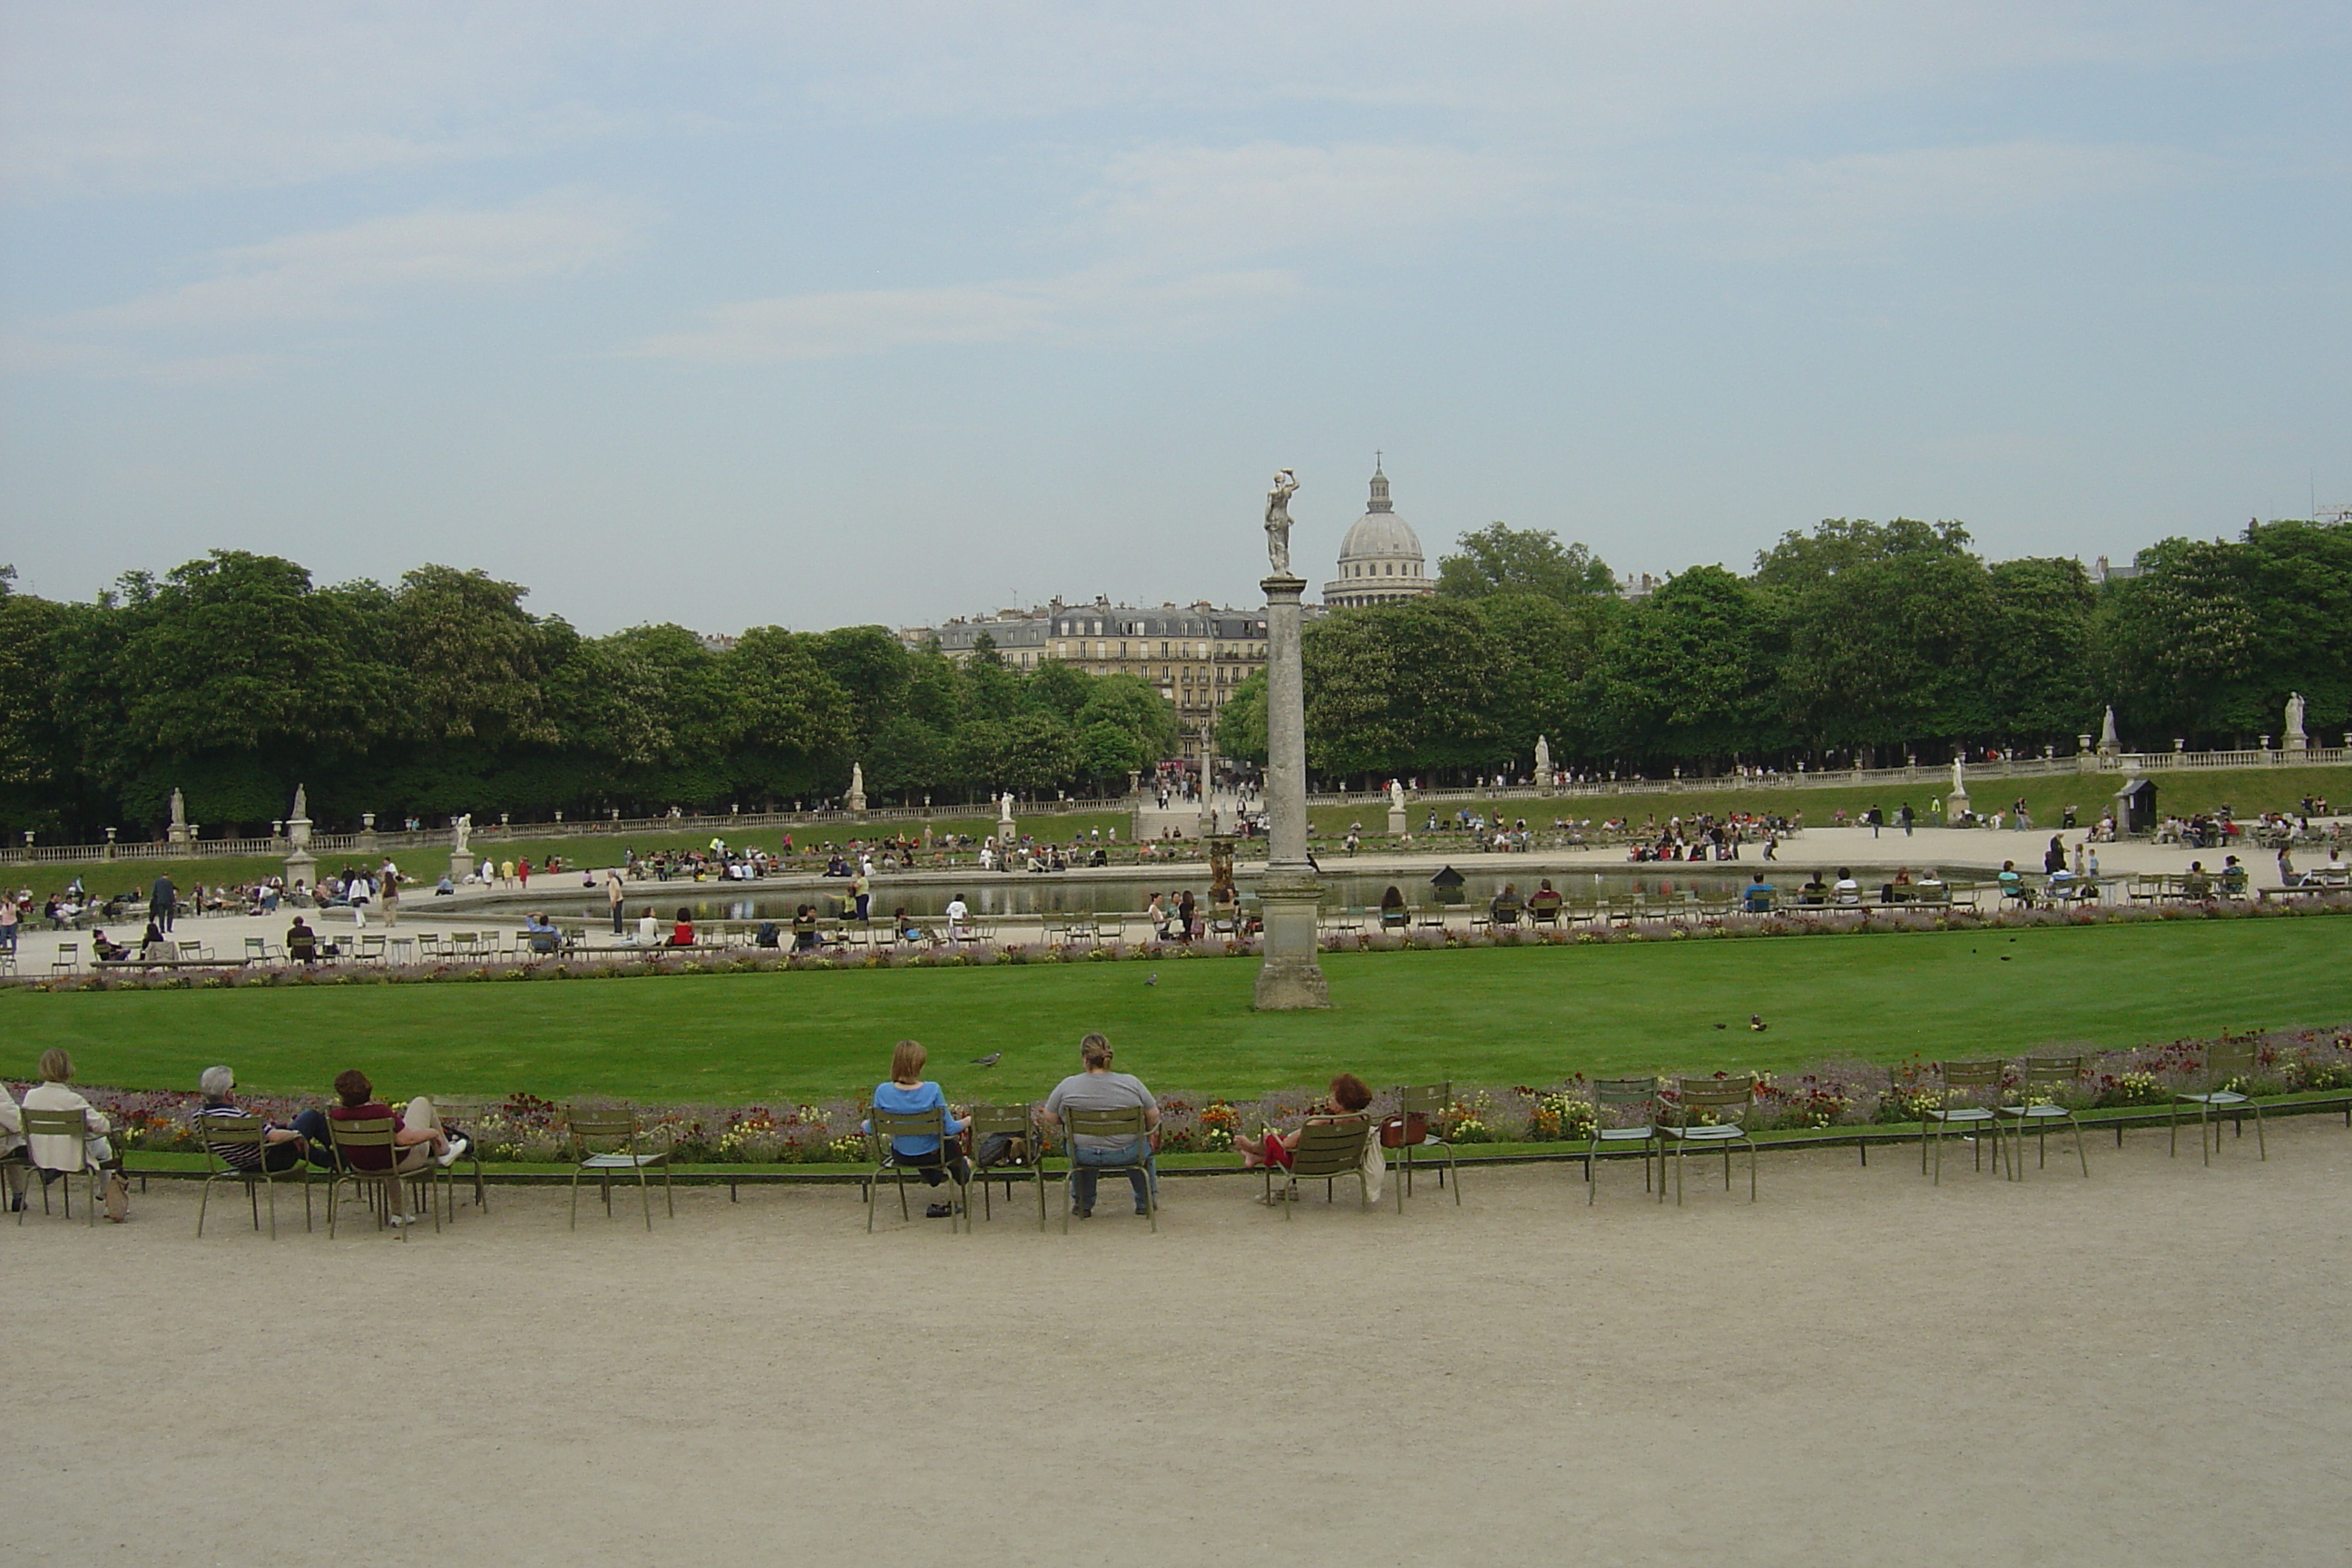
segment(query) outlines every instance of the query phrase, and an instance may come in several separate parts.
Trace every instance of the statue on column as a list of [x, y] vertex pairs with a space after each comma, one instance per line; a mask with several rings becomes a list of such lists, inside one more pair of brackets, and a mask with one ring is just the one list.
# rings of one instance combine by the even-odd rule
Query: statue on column
[[2306, 704], [2304, 695], [2298, 691], [2292, 691], [2285, 705], [2284, 714], [2285, 721], [2284, 735], [2289, 749], [2302, 749], [2307, 736], [2305, 725]]
[[1276, 475], [1267, 500], [1265, 519], [1272, 575], [1286, 577], [1292, 574], [1289, 547], [1289, 532], [1292, 521], [1287, 510], [1288, 500], [1299, 487], [1292, 470], [1283, 469]]
[[464, 814], [452, 818], [453, 849], [459, 852], [469, 851], [471, 821], [470, 814]]
[[1391, 809], [1402, 811], [1406, 804], [1404, 788], [1400, 780], [1392, 778], [1389, 786], [1390, 802]]

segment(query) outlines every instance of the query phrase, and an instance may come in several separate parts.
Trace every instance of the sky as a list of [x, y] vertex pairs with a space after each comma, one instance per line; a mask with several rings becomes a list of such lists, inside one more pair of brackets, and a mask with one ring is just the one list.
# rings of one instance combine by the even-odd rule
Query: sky
[[1716, 0], [899, 4], [0, 3], [0, 551], [24, 590], [77, 600], [222, 547], [289, 555], [325, 584], [446, 563], [528, 584], [530, 607], [583, 627], [908, 625], [1050, 598], [1253, 603], [1268, 476], [1296, 469], [1294, 556], [1318, 584], [1363, 503], [1376, 450], [1430, 557], [1493, 520], [1584, 542], [1621, 573], [1731, 565], [1825, 517], [1960, 519], [1988, 555], [2111, 555], [2352, 500], [2352, 6], [2331, 3], [1876, 5]]

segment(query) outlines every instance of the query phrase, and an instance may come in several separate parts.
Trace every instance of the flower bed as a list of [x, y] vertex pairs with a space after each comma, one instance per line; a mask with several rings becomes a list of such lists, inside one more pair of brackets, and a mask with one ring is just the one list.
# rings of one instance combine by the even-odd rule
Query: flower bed
[[[865, 1160], [861, 1101], [845, 1099], [817, 1103], [729, 1107], [686, 1104], [646, 1108], [650, 1138], [683, 1163], [708, 1165], [836, 1164]], [[1832, 1061], [1800, 1073], [1764, 1076], [1748, 1125], [1759, 1131], [1804, 1131], [1916, 1122], [1933, 1097], [1933, 1067], [1916, 1057], [1893, 1065]], [[1556, 1085], [1462, 1089], [1439, 1127], [1460, 1144], [1575, 1142], [1587, 1141], [1599, 1115], [1583, 1076]], [[2087, 1110], [2165, 1104], [2178, 1089], [2203, 1086], [2201, 1064], [2210, 1040], [2185, 1039], [2107, 1052], [2049, 1042], [2034, 1048], [2043, 1054], [2082, 1054], [2090, 1066], [2075, 1085], [2035, 1086], [2031, 1100]], [[1269, 1126], [1286, 1130], [1331, 1108], [1313, 1090], [1286, 1090], [1245, 1100], [1178, 1093], [1162, 1096], [1161, 1151], [1171, 1153], [1220, 1153], [1233, 1149], [1234, 1134]], [[2256, 1069], [2230, 1086], [2260, 1098], [2307, 1091], [2352, 1090], [2352, 1029], [2281, 1031], [2248, 1037], [2255, 1046]], [[503, 1100], [468, 1127], [489, 1161], [523, 1163], [559, 1163], [568, 1158], [560, 1105], [520, 1092]], [[194, 1152], [198, 1147], [189, 1121], [199, 1097], [183, 1092], [89, 1089], [90, 1100], [116, 1121], [127, 1148]], [[281, 1097], [252, 1097], [245, 1107], [285, 1125], [309, 1102]], [[2012, 1065], [2003, 1100], [2021, 1104], [2028, 1099]], [[1398, 1109], [1392, 1090], [1375, 1097], [1373, 1113], [1385, 1118]]]

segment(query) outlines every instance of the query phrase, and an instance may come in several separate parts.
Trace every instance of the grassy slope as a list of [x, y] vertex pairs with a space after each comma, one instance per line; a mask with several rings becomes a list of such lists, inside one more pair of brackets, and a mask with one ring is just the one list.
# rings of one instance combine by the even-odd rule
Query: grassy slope
[[[1506, 815], [1546, 826], [1559, 816], [1602, 821], [1620, 816], [1638, 824], [1654, 816], [1662, 823], [1671, 816], [1740, 811], [1787, 816], [1801, 810], [1808, 826], [1828, 826], [1840, 806], [1853, 816], [1876, 804], [1892, 818], [1906, 798], [1925, 825], [1929, 800], [1943, 795], [1948, 785], [1948, 770], [1935, 769], [1911, 785], [1856, 787], [1840, 786], [1584, 797], [1563, 801], [1510, 801]], [[2352, 769], [2281, 768], [2238, 771], [2184, 771], [2154, 773], [2160, 810], [2186, 816], [2228, 804], [2242, 818], [2267, 810], [2294, 811], [2306, 794], [2329, 799], [2339, 811], [2352, 806]], [[2119, 775], [2103, 773], [2016, 779], [1970, 778], [1971, 805], [1980, 813], [2007, 809], [2020, 795], [2027, 799], [2037, 825], [2054, 829], [2066, 805], [2081, 808], [2080, 823], [2087, 826], [2125, 780]], [[1318, 830], [1336, 837], [1359, 821], [1370, 834], [1385, 832], [1385, 807], [1317, 808], [1313, 815]], [[1408, 812], [1417, 830], [1432, 805], [1416, 802]], [[1438, 803], [1441, 822], [1464, 803]]]
[[[362, 1065], [394, 1091], [609, 1093], [649, 1100], [740, 1101], [851, 1096], [878, 1077], [892, 1040], [909, 1035], [931, 1046], [935, 1071], [954, 1095], [1039, 1093], [1068, 1068], [1080, 1033], [1105, 1029], [1133, 1069], [1167, 1087], [1237, 1095], [1318, 1082], [1344, 1067], [1380, 1083], [1444, 1075], [1472, 1083], [1552, 1082], [1571, 1072], [1800, 1067], [1833, 1057], [1997, 1054], [2058, 1040], [2114, 1047], [2251, 1026], [2339, 1023], [2352, 1017], [2352, 920], [2308, 919], [1893, 936], [1832, 937], [1336, 956], [1328, 962], [1337, 1006], [1330, 1014], [1256, 1016], [1247, 1008], [1255, 963], [1229, 960], [532, 983], [83, 994], [0, 994], [0, 1073], [21, 1079], [43, 1047], [67, 1046], [90, 1083], [184, 1089], [210, 1062], [229, 1061], [252, 1090], [315, 1092], [342, 1066]], [[983, 1076], [967, 1060], [999, 1049], [1004, 1063]], [[1769, 1020], [1762, 1035], [1745, 1027], [1750, 1011]]]

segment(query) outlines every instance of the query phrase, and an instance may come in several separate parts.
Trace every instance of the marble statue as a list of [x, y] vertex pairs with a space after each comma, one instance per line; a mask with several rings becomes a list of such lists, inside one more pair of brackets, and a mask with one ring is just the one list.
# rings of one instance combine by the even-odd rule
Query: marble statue
[[1552, 755], [1546, 737], [1539, 735], [1535, 750], [1535, 765], [1538, 782], [1549, 783], [1554, 771]]
[[2288, 699], [2284, 710], [2285, 723], [2284, 734], [2291, 740], [2306, 737], [2305, 723], [2306, 703], [2304, 695], [2298, 691], [2292, 691]]
[[299, 783], [294, 795], [292, 811], [289, 821], [308, 821], [306, 788]]
[[1389, 786], [1390, 802], [1391, 809], [1402, 810], [1405, 807], [1405, 792], [1401, 781], [1392, 778]]
[[1964, 766], [1962, 759], [1956, 752], [1952, 763], [1952, 790], [1965, 796]]
[[855, 795], [864, 795], [862, 763], [855, 763], [853, 766], [853, 774], [849, 793]]
[[1287, 510], [1287, 501], [1299, 487], [1292, 470], [1283, 469], [1276, 475], [1268, 495], [1264, 523], [1268, 536], [1269, 557], [1274, 575], [1286, 577], [1292, 575], [1289, 547], [1289, 531], [1292, 521]]
[[470, 814], [464, 814], [452, 818], [453, 849], [459, 852], [469, 851], [471, 822]]
[[2105, 708], [2098, 750], [2105, 753], [2113, 754], [2120, 752], [2119, 736], [2113, 707], [2109, 705]]
[[175, 786], [170, 799], [170, 821], [173, 827], [184, 829], [185, 825], [184, 803], [182, 790]]

